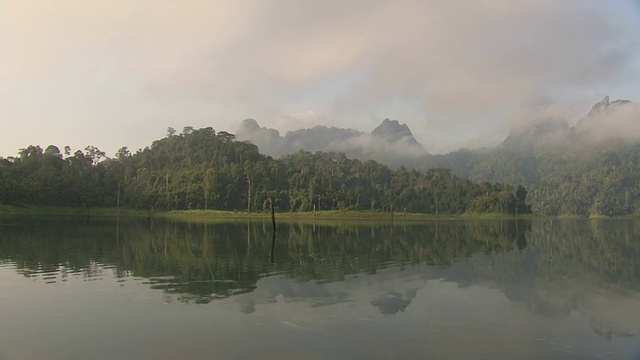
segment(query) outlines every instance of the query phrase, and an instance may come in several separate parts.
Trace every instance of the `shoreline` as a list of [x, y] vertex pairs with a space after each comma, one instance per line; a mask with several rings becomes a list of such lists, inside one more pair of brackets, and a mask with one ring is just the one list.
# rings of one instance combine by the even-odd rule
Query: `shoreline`
[[[394, 212], [392, 217], [391, 212], [363, 210], [326, 210], [322, 211], [274, 213], [277, 220], [338, 220], [361, 221], [382, 221], [386, 222], [405, 221], [409, 222], [420, 221], [445, 220], [504, 220], [549, 218], [548, 216], [529, 214], [516, 216], [509, 214], [490, 213], [478, 214], [427, 214]], [[147, 218], [150, 214], [145, 210], [138, 210], [123, 208], [87, 208], [69, 207], [0, 205], [0, 216], [31, 216], [74, 217], [116, 217]], [[170, 211], [158, 211], [153, 214], [153, 218], [189, 220], [270, 220], [270, 212], [266, 211], [254, 212], [211, 210], [174, 210]], [[578, 218], [562, 216], [553, 218]]]

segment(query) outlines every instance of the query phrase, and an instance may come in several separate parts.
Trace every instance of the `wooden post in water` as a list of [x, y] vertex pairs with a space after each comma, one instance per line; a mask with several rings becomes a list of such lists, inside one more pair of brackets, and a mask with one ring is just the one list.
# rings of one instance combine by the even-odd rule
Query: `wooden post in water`
[[269, 254], [269, 264], [273, 264], [274, 260], [274, 250], [275, 246], [276, 230], [275, 212], [274, 208], [273, 199], [272, 195], [269, 192], [268, 197], [268, 198], [270, 205], [270, 209], [272, 224], [272, 239]]
[[154, 216], [155, 211], [155, 207], [156, 207], [159, 201], [156, 201], [147, 211], [147, 218], [149, 222], [151, 222]]
[[394, 217], [393, 206], [393, 205], [390, 206], [391, 214], [391, 223], [393, 224]]
[[249, 214], [251, 211], [251, 176], [250, 178], [247, 174], [248, 193], [247, 204], [247, 210]]
[[269, 258], [268, 260], [270, 265], [273, 264], [274, 264], [274, 257], [275, 239], [275, 232], [276, 231], [272, 232], [272, 239], [269, 254]]
[[269, 194], [268, 197], [270, 205], [270, 209], [272, 224], [272, 230], [275, 235], [276, 230], [276, 226], [274, 210], [273, 198], [271, 194]]

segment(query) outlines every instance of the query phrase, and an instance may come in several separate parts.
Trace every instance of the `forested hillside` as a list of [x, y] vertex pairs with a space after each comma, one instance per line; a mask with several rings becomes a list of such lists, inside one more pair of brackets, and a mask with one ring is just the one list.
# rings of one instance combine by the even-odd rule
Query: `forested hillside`
[[407, 125], [385, 119], [370, 135], [355, 130], [321, 127], [292, 131], [282, 137], [276, 129], [261, 128], [255, 120], [245, 120], [238, 131], [241, 138], [250, 140], [264, 148], [272, 155], [290, 154], [296, 150], [333, 149], [363, 161], [371, 159], [397, 170], [402, 166], [424, 170], [444, 168], [460, 178], [473, 181], [526, 186], [529, 191], [529, 200], [533, 212], [546, 215], [613, 216], [627, 215], [640, 212], [640, 105], [626, 100], [611, 100], [606, 96], [591, 108], [587, 115], [571, 126], [565, 118], [541, 118], [526, 124], [515, 125], [508, 137], [497, 146], [479, 149], [462, 149], [445, 154], [428, 154], [414, 138]]
[[[74, 152], [68, 148], [29, 146], [21, 150], [16, 158], [0, 159], [0, 204], [21, 204], [93, 207], [98, 206], [122, 206], [141, 209], [213, 209], [243, 211], [261, 211], [267, 208], [271, 196], [278, 211], [303, 211], [345, 209], [400, 211], [437, 214], [532, 212], [545, 215], [616, 216], [640, 213], [640, 112], [640, 107], [628, 101], [611, 101], [606, 97], [595, 105], [586, 117], [571, 127], [564, 119], [546, 119], [514, 131], [497, 147], [474, 150], [460, 150], [446, 154], [407, 158], [416, 168], [390, 167], [373, 160], [350, 159], [340, 152], [296, 152], [276, 159], [263, 154], [251, 142], [237, 141], [233, 134], [208, 128], [196, 130], [188, 126], [179, 134], [172, 130], [166, 137], [133, 154], [126, 148], [120, 149], [114, 158], [107, 158], [104, 152], [92, 146]], [[386, 121], [374, 132], [386, 141], [406, 139], [410, 131], [396, 122]], [[381, 146], [382, 153], [390, 148]]]
[[607, 97], [594, 105], [589, 114], [575, 125], [570, 127], [564, 119], [548, 119], [511, 133], [499, 146], [481, 150], [462, 150], [442, 155], [431, 155], [422, 166], [423, 168], [440, 167], [450, 168], [455, 175], [474, 181], [485, 181], [512, 184], [521, 184], [529, 189], [529, 199], [533, 212], [548, 215], [578, 215], [587, 217], [595, 215], [616, 216], [640, 212], [640, 108], [637, 104], [622, 100], [611, 101]]
[[477, 181], [497, 181], [522, 184], [529, 189], [529, 199], [533, 212], [548, 215], [570, 215], [591, 216], [595, 215], [616, 216], [637, 213], [640, 209], [640, 143], [621, 143], [609, 147], [599, 146], [581, 153], [565, 154], [548, 153], [539, 155], [519, 153], [501, 149], [482, 152], [460, 151], [446, 155], [436, 163], [441, 166], [450, 166], [453, 172], [459, 176]]
[[73, 152], [67, 148], [62, 152], [55, 146], [42, 147], [33, 145], [21, 150], [18, 157], [0, 160], [0, 204], [17, 204], [95, 207], [123, 206], [142, 209], [212, 209], [242, 211], [260, 211], [268, 209], [270, 196], [277, 211], [306, 211], [339, 209], [401, 211], [437, 214], [490, 213], [524, 213], [529, 211], [526, 201], [527, 192], [523, 187], [484, 182], [478, 183], [458, 178], [445, 169], [418, 170], [402, 168], [393, 170], [376, 162], [348, 159], [342, 153], [324, 152], [311, 153], [302, 151], [277, 159], [261, 154], [256, 146], [248, 142], [236, 141], [234, 135], [224, 132], [216, 133], [213, 128], [195, 129], [187, 127], [178, 135], [171, 128], [166, 138], [154, 141], [152, 145], [133, 154], [126, 148], [119, 149], [115, 158], [106, 158], [103, 152], [92, 146]]

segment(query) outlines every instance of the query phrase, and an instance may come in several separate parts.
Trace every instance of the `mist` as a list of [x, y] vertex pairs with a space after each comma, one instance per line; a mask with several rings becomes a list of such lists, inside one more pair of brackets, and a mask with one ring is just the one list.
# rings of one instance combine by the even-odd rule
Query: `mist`
[[314, 153], [318, 151], [343, 153], [349, 158], [354, 158], [362, 160], [376, 160], [392, 166], [411, 165], [427, 154], [423, 146], [416, 141], [411, 132], [405, 125], [392, 120], [385, 120], [371, 132], [363, 132], [352, 129], [322, 126], [318, 125], [312, 128], [305, 128], [288, 131], [283, 137], [277, 129], [262, 127], [253, 119], [245, 119], [235, 133], [237, 140], [250, 142], [258, 146], [260, 152], [276, 158], [302, 150]]
[[640, 141], [640, 107], [637, 103], [621, 100], [610, 101], [609, 97], [605, 97], [601, 102], [597, 103], [586, 117], [578, 122], [576, 129], [579, 135], [589, 140], [599, 142], [618, 139], [636, 141]]
[[9, 155], [30, 144], [69, 146], [76, 149], [92, 144], [112, 154], [123, 145], [137, 150], [164, 134], [166, 127], [182, 128], [187, 125], [233, 131], [244, 118], [258, 118], [263, 125], [283, 132], [320, 125], [368, 131], [388, 117], [408, 124], [417, 140], [432, 154], [463, 148], [494, 145], [502, 141], [512, 127], [537, 119], [541, 113], [562, 117], [575, 124], [584, 115], [584, 111], [606, 94], [638, 102], [640, 95], [640, 45], [636, 35], [640, 32], [640, 10], [636, 1], [600, 2], [568, 1], [468, 1], [464, 2], [372, 0], [305, 2], [286, 0], [268, 2], [238, 1], [186, 2], [176, 6], [170, 2], [118, 1], [90, 5], [79, 0], [70, 0], [47, 4], [6, 0], [0, 3], [0, 117], [6, 136], [0, 145], [0, 154]]

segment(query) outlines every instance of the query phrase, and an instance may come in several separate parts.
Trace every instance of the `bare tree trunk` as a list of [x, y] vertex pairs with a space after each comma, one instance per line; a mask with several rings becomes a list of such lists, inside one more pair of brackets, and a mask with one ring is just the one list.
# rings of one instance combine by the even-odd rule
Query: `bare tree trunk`
[[251, 210], [251, 178], [247, 176], [248, 189], [248, 193], [247, 208], [249, 214]]

